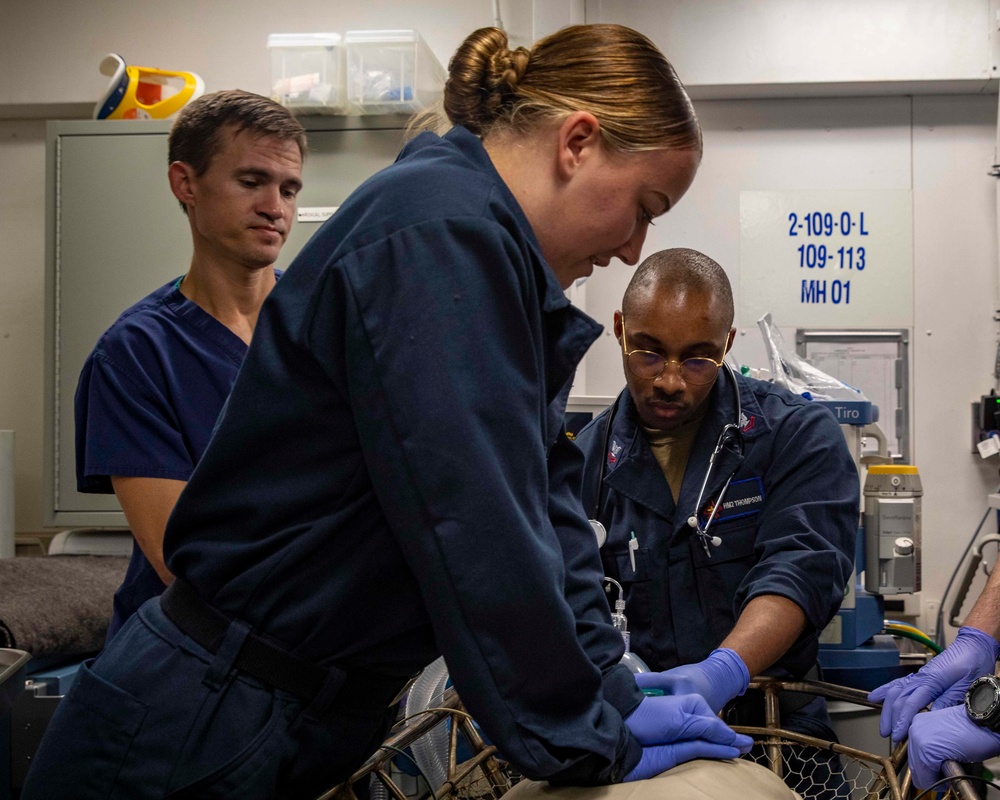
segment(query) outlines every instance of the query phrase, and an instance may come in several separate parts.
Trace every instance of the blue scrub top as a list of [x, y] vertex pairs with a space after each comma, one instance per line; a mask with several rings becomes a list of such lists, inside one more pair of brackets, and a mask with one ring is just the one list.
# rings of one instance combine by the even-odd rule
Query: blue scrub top
[[542, 254], [527, 220], [476, 136], [458, 126], [443, 138], [424, 133], [408, 144], [395, 164], [365, 182], [313, 236], [262, 307], [254, 339], [210, 445], [182, 495], [168, 524], [165, 546], [168, 567], [224, 613], [238, 617], [305, 659], [389, 675], [409, 675], [443, 653], [462, 699], [486, 733], [526, 776], [579, 783], [616, 783], [638, 763], [642, 750], [622, 720], [643, 698], [627, 668], [618, 664], [624, 649], [600, 585], [601, 565], [591, 531], [579, 506], [581, 454], [565, 436], [563, 418], [574, 369], [602, 328], [569, 303]]
[[[206, 447], [220, 411], [231, 388], [247, 349], [243, 340], [181, 293], [180, 278], [158, 289], [125, 311], [100, 339], [83, 366], [75, 398], [77, 482], [80, 492], [113, 494], [110, 476], [162, 478], [187, 481]], [[163, 592], [165, 586], [136, 543], [127, 572], [115, 596], [113, 614], [108, 633], [109, 640], [143, 602]]]
[[[735, 469], [726, 497], [709, 531], [722, 542], [708, 554], [687, 521], [694, 509], [711, 454], [723, 425], [737, 420], [729, 373], [722, 371], [709, 397], [710, 406], [694, 442], [676, 506], [661, 469], [642, 430], [629, 392], [624, 390], [610, 410], [605, 411], [581, 431], [575, 440], [587, 458], [582, 497], [585, 510], [605, 524], [609, 537], [601, 552], [605, 573], [624, 586], [632, 649], [655, 671], [702, 660], [727, 637], [746, 603], [758, 595], [784, 596], [799, 605], [807, 617], [806, 631], [768, 673], [784, 677], [801, 677], [816, 662], [819, 634], [838, 610], [851, 575], [859, 517], [859, 478], [839, 425], [829, 410], [769, 383], [737, 376], [742, 412], [739, 424], [746, 444], [743, 458], [727, 451], [717, 460], [699, 512], [703, 523], [727, 476]], [[602, 459], [605, 463], [603, 500], [597, 511], [598, 477]], [[639, 542], [633, 570], [629, 547], [633, 532]]]

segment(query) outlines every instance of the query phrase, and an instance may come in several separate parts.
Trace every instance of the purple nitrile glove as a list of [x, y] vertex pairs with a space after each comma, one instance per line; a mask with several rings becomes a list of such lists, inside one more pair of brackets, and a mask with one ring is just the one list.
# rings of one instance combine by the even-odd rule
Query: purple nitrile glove
[[964, 705], [955, 705], [916, 715], [909, 729], [909, 740], [908, 744], [909, 762], [914, 785], [920, 788], [926, 788], [943, 777], [941, 770], [942, 762], [949, 759], [965, 763], [978, 762], [1000, 754], [1000, 735], [974, 723], [969, 719]]
[[1000, 644], [991, 636], [973, 627], [961, 627], [953, 643], [941, 653], [933, 658], [916, 673], [897, 679], [874, 690], [867, 696], [870, 701], [883, 703], [880, 722], [880, 735], [884, 737], [891, 735], [893, 742], [899, 742], [904, 738], [915, 715], [933, 701], [933, 709], [940, 709], [962, 703], [967, 689], [973, 680], [987, 674], [993, 674], [1000, 651]]
[[677, 765], [696, 758], [735, 758], [748, 751], [752, 745], [752, 738], [736, 733], [717, 717], [702, 698], [696, 695], [646, 697], [624, 721], [643, 748], [641, 759], [637, 766], [625, 777], [624, 781], [633, 781], [652, 777]]
[[704, 698], [714, 713], [718, 713], [733, 697], [744, 695], [750, 680], [748, 669], [736, 652], [728, 648], [717, 648], [702, 662], [680, 666], [662, 672], [640, 673], [635, 676], [637, 685], [642, 689], [653, 688], [662, 690], [668, 695], [698, 694]]

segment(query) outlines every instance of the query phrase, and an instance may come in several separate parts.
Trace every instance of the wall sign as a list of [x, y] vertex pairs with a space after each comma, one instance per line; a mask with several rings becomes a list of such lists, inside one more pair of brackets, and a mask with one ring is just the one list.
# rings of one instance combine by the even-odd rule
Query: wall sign
[[302, 222], [307, 222], [322, 223], [331, 217], [339, 208], [339, 206], [327, 206], [323, 207], [299, 207], [297, 213], [297, 221]]
[[912, 238], [912, 205], [909, 191], [842, 191], [770, 192], [744, 191], [740, 193], [740, 261], [739, 322], [748, 327], [770, 310], [777, 326], [816, 327], [910, 327], [913, 323]]

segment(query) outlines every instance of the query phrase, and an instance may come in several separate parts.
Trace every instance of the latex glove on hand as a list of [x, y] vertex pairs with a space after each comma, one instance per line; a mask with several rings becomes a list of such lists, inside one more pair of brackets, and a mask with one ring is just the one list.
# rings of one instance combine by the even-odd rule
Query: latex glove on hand
[[916, 714], [932, 702], [934, 710], [962, 704], [967, 689], [971, 682], [982, 675], [993, 674], [1000, 651], [1000, 644], [991, 636], [975, 628], [961, 627], [953, 644], [932, 659], [916, 673], [897, 679], [874, 690], [867, 696], [870, 701], [883, 703], [880, 721], [880, 736], [891, 736], [894, 743], [904, 738]]
[[717, 648], [702, 662], [680, 666], [662, 672], [640, 673], [635, 676], [637, 685], [642, 689], [653, 688], [662, 690], [668, 695], [698, 694], [704, 698], [713, 712], [718, 714], [730, 700], [745, 693], [750, 680], [748, 669], [736, 652], [728, 648]]
[[730, 759], [748, 752], [753, 742], [750, 737], [738, 734], [716, 716], [702, 697], [691, 694], [678, 696], [662, 696], [646, 697], [624, 721], [643, 748], [640, 762], [623, 780], [630, 781], [646, 779], [687, 761], [698, 758]]
[[942, 777], [941, 768], [943, 761], [950, 759], [964, 763], [974, 763], [1000, 755], [1000, 735], [974, 723], [969, 719], [963, 704], [915, 715], [909, 730], [908, 750], [910, 767], [914, 785], [920, 788], [926, 788]]

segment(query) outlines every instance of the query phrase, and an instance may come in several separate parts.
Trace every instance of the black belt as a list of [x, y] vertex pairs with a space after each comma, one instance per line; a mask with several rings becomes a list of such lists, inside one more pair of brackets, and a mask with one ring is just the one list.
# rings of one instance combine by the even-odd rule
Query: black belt
[[[234, 668], [274, 688], [285, 691], [307, 702], [315, 697], [337, 667], [326, 667], [295, 655], [269, 642], [256, 633], [249, 632], [233, 663]], [[162, 612], [185, 634], [214, 655], [219, 651], [232, 620], [203, 600], [189, 583], [176, 578], [160, 598]], [[340, 670], [346, 674], [332, 706], [370, 709], [395, 705], [412, 682], [412, 678]]]

